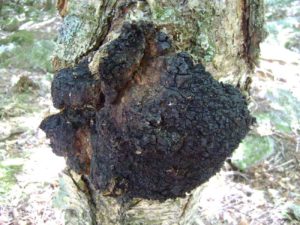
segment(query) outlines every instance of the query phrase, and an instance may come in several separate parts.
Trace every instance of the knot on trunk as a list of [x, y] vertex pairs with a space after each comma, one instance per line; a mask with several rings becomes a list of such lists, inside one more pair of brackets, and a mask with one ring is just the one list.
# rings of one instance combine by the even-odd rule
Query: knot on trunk
[[66, 157], [69, 166], [79, 173], [88, 175], [91, 181], [103, 194], [113, 196], [126, 195], [130, 197], [164, 200], [169, 198], [182, 197], [188, 192], [206, 181], [220, 169], [224, 161], [240, 143], [247, 133], [254, 120], [249, 113], [246, 100], [237, 88], [218, 82], [199, 64], [195, 65], [187, 53], [174, 53], [169, 37], [155, 28], [152, 24], [141, 22], [138, 23], [127, 23], [107, 41], [96, 51], [86, 57], [74, 67], [63, 69], [57, 73], [52, 84], [52, 94], [54, 106], [61, 109], [60, 113], [44, 119], [40, 126], [46, 133], [55, 154]]

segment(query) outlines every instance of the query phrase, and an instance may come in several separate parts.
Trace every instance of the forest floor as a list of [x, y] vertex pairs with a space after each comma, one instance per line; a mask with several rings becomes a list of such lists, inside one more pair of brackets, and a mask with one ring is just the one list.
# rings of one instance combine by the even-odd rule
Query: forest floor
[[[281, 39], [275, 40], [268, 38], [261, 46], [260, 64], [256, 69], [251, 92], [252, 99], [250, 108], [258, 121], [257, 125], [232, 157], [225, 164], [222, 171], [205, 184], [198, 206], [199, 218], [206, 224], [272, 225], [287, 224], [300, 224], [300, 90], [300, 49], [289, 50], [284, 47]], [[50, 58], [49, 53], [53, 46], [51, 40], [55, 35], [61, 20], [52, 14], [46, 14], [36, 19], [25, 22], [16, 30], [10, 31], [0, 30], [0, 188], [0, 225], [51, 224], [56, 225], [63, 224], [64, 219], [60, 209], [54, 202], [59, 192], [62, 173], [65, 167], [64, 159], [55, 156], [50, 149], [48, 141], [38, 127], [43, 118], [55, 112], [51, 102], [50, 87], [53, 75], [49, 66]], [[299, 22], [295, 25], [300, 27]]]

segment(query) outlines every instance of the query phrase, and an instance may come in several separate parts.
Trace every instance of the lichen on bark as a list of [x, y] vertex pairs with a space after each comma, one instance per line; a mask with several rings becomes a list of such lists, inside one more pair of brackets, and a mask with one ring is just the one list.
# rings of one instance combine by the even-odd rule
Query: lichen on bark
[[204, 64], [207, 70], [212, 73], [215, 78], [234, 85], [239, 85], [241, 89], [249, 90], [249, 87], [243, 83], [248, 78], [256, 64], [259, 54], [259, 44], [264, 38], [264, 34], [263, 26], [264, 22], [263, 1], [209, 1], [211, 0], [199, 1], [192, 0], [186, 1], [173, 1], [169, 0], [159, 1], [154, 1], [148, 0], [155, 23], [163, 27], [172, 36], [175, 45], [177, 49], [186, 51], [190, 53], [195, 61]]
[[111, 19], [113, 15], [113, 11], [117, 1], [115, 0], [111, 0], [95, 1], [97, 0], [88, 1], [82, 0], [74, 2], [71, 0], [66, 0], [63, 7], [64, 13], [64, 20], [59, 32], [57, 39], [57, 44], [53, 61], [54, 68], [57, 70], [74, 64], [79, 61], [80, 58], [99, 46], [106, 36], [109, 29]]
[[212, 1], [208, 0], [202, 1], [189, 0], [139, 1], [132, 0], [110, 1], [104, 1], [80, 1], [75, 3], [71, 1], [68, 2], [68, 9], [65, 15], [63, 25], [60, 33], [58, 36], [58, 46], [55, 53], [53, 62], [54, 66], [57, 70], [71, 65], [74, 66], [81, 57], [98, 48], [105, 40], [106, 35], [114, 30], [113, 23], [119, 20], [125, 21], [144, 20], [153, 22], [156, 26], [160, 27], [173, 39], [174, 45], [177, 51], [185, 51], [191, 54], [196, 63], [201, 62], [212, 75], [217, 79], [222, 79], [225, 83], [230, 83], [247, 91], [249, 90], [249, 86], [244, 84], [246, 80], [249, 84], [249, 74], [253, 69], [258, 57], [259, 49], [259, 43], [264, 39], [263, 22], [264, 24], [263, 1], [241, 1], [237, 0], [233, 1]]

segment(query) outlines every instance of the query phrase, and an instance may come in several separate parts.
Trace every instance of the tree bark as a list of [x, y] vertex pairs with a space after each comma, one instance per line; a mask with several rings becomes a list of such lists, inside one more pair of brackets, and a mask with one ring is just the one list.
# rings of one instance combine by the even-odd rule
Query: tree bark
[[[114, 37], [115, 33], [125, 21], [150, 21], [171, 37], [176, 51], [186, 51], [192, 56], [195, 63], [202, 63], [209, 72], [218, 80], [232, 84], [245, 93], [249, 91], [252, 73], [259, 55], [259, 45], [264, 37], [263, 25], [264, 21], [264, 9], [262, 0], [234, 0], [230, 1], [208, 0], [163, 0], [159, 1], [151, 0], [142, 1], [126, 0], [119, 1], [115, 0], [58, 0], [57, 5], [59, 13], [63, 18], [63, 23], [58, 34], [56, 50], [53, 59], [53, 65], [56, 71], [77, 64], [83, 57], [96, 50]], [[76, 185], [75, 190], [86, 194], [89, 202], [89, 208], [75, 207], [71, 218], [78, 217], [77, 224], [202, 224], [197, 215], [197, 201], [201, 193], [201, 186], [184, 198], [162, 202], [151, 200], [115, 198], [102, 195], [93, 188], [86, 177], [79, 177], [72, 172], [71, 176]], [[69, 185], [70, 192], [75, 186]], [[83, 214], [90, 218], [85, 220]]]

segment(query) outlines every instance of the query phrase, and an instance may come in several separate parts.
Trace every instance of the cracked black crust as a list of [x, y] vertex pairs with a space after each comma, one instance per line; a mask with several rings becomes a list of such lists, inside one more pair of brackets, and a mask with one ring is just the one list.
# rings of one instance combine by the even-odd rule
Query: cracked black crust
[[54, 107], [59, 109], [68, 108], [81, 108], [91, 106], [89, 107], [98, 108], [102, 105], [101, 92], [101, 85], [100, 80], [96, 79], [91, 73], [88, 66], [89, 62], [88, 58], [86, 58], [73, 68], [66, 68], [59, 71], [54, 78], [52, 82], [51, 91], [52, 99]]
[[115, 193], [124, 188], [129, 196], [143, 198], [163, 200], [178, 197], [184, 197], [186, 192], [190, 191], [207, 180], [219, 170], [225, 160], [238, 145], [248, 132], [253, 120], [248, 111], [246, 101], [239, 91], [230, 85], [225, 85], [213, 79], [211, 75], [200, 65], [194, 66], [188, 55], [181, 53], [166, 59], [166, 68], [159, 81], [152, 87], [154, 91], [149, 95], [149, 90], [137, 86], [140, 97], [129, 102], [120, 114], [122, 114], [122, 125], [120, 126], [111, 112], [118, 109], [111, 106], [106, 106], [97, 113], [96, 124], [98, 134], [94, 143], [95, 154], [93, 155], [91, 176], [94, 183], [99, 190], [105, 190], [111, 187], [113, 182]]
[[[225, 160], [245, 137], [254, 121], [247, 108], [247, 102], [238, 89], [232, 86], [218, 82], [200, 64], [194, 65], [190, 56], [185, 53], [172, 54], [171, 40], [163, 33], [156, 30], [151, 24], [143, 23], [126, 24], [122, 27], [120, 36], [99, 49], [101, 53], [98, 78], [92, 77], [86, 61], [74, 67], [59, 72], [52, 85], [54, 106], [65, 109], [60, 113], [47, 118], [42, 122], [41, 127], [50, 139], [53, 150], [57, 155], [66, 156], [69, 167], [80, 173], [87, 173], [95, 187], [107, 195], [114, 196], [125, 195], [129, 197], [163, 200], [170, 198], [184, 197], [186, 193], [205, 182], [219, 170]], [[91, 148], [91, 157], [80, 156], [84, 151], [80, 148], [77, 139], [86, 133], [90, 134]], [[82, 90], [69, 96], [65, 94], [76, 89]], [[81, 75], [74, 80], [74, 72]], [[98, 88], [92, 89], [96, 83]], [[88, 159], [85, 163], [81, 160]]]
[[134, 73], [138, 67], [144, 54], [145, 46], [145, 39], [143, 31], [137, 24], [133, 24], [125, 23], [120, 32], [120, 36], [115, 40], [109, 43], [109, 45], [101, 50], [103, 55], [106, 55], [101, 60], [99, 67], [99, 72], [100, 78], [102, 82], [102, 91], [106, 97], [106, 101], [110, 103], [116, 102], [118, 95], [126, 85], [126, 84], [132, 80]]
[[89, 171], [90, 164], [80, 160], [77, 154], [86, 149], [81, 149], [75, 144], [78, 140], [77, 133], [80, 129], [84, 129], [88, 130], [91, 135], [95, 135], [95, 111], [90, 109], [80, 110], [66, 109], [59, 113], [48, 117], [41, 122], [40, 128], [46, 133], [46, 137], [50, 139], [50, 145], [53, 151], [56, 155], [66, 157], [67, 159], [67, 165], [71, 167], [74, 170], [79, 173], [84, 173], [84, 171]]

